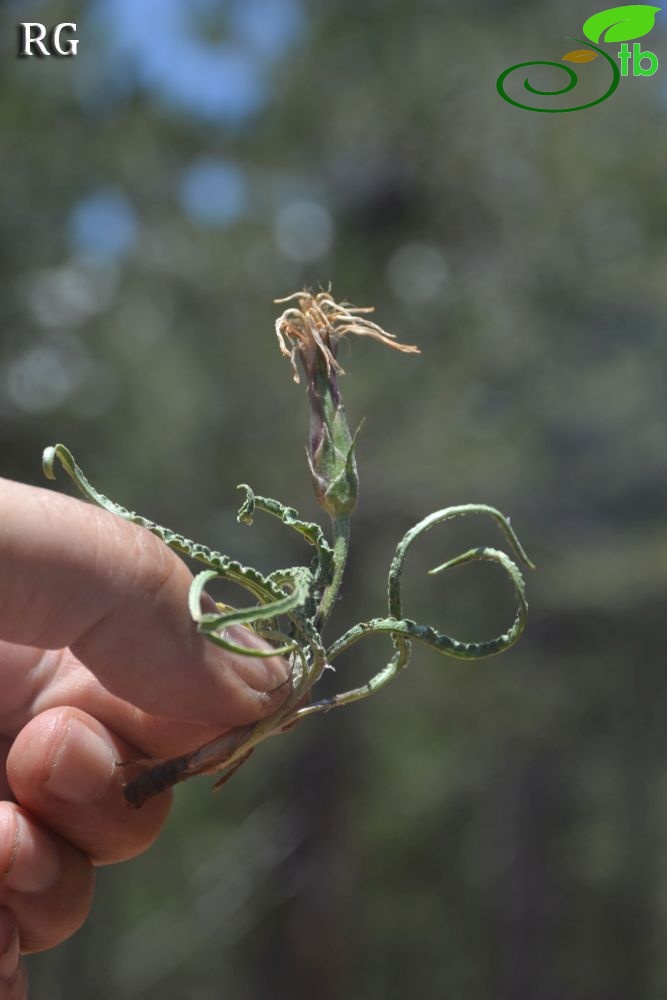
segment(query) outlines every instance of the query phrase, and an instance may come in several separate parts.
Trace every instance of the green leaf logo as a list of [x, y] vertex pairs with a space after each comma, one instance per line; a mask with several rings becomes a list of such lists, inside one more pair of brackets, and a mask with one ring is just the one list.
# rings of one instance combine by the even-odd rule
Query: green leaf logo
[[651, 31], [655, 22], [655, 14], [663, 8], [653, 6], [632, 4], [621, 6], [602, 11], [590, 17], [583, 25], [583, 31], [587, 38], [596, 43], [602, 39], [604, 33], [604, 42], [624, 42], [642, 37]]

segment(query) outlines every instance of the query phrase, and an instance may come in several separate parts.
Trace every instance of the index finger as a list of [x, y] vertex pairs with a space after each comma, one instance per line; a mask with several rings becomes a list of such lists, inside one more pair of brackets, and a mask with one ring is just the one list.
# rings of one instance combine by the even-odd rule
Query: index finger
[[[246, 657], [215, 646], [198, 633], [187, 608], [192, 575], [183, 561], [145, 529], [75, 499], [0, 478], [0, 640], [47, 649], [69, 647], [109, 691], [151, 713], [187, 720], [235, 725], [251, 722], [270, 714], [287, 695], [288, 664], [279, 657]], [[245, 628], [231, 626], [228, 631], [235, 644], [271, 648]]]

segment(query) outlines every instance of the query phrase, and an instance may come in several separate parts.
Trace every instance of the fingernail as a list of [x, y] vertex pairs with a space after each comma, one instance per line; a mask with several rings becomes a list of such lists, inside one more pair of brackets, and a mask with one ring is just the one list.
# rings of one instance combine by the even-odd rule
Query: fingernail
[[108, 790], [114, 771], [114, 753], [110, 745], [78, 719], [72, 718], [61, 744], [57, 751], [53, 765], [44, 787], [54, 796], [64, 801], [78, 805], [90, 804], [100, 798]]
[[19, 953], [20, 947], [18, 931], [14, 919], [6, 909], [0, 909], [0, 980], [9, 981], [16, 975], [20, 957]]
[[60, 870], [60, 861], [58, 852], [51, 838], [35, 826], [28, 823], [19, 812], [15, 812], [15, 831], [14, 845], [8, 871], [4, 874], [3, 883], [9, 889], [24, 893], [42, 893], [54, 884]]
[[[270, 694], [284, 686], [289, 677], [289, 667], [286, 661], [279, 656], [263, 657], [247, 656], [232, 653], [227, 658], [228, 662], [233, 659], [236, 672], [247, 685], [256, 691]], [[269, 648], [265, 642], [248, 629], [240, 625], [230, 625], [226, 631], [228, 638], [237, 645], [246, 647], [250, 650], [263, 650]], [[285, 685], [284, 692], [285, 698], [288, 692]]]

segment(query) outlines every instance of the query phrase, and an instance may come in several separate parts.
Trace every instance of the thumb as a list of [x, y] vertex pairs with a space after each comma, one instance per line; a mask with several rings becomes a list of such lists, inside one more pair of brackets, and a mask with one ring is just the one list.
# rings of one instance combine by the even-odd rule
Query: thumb
[[[188, 610], [188, 594], [192, 576], [184, 562], [163, 543], [145, 529], [75, 499], [0, 478], [0, 640], [47, 649], [69, 648], [109, 691], [148, 712], [186, 720], [234, 726], [254, 721], [274, 711], [288, 694], [289, 666], [281, 657], [248, 657], [216, 647], [197, 632]], [[234, 644], [269, 650], [268, 644], [243, 627], [231, 626], [228, 631]]]

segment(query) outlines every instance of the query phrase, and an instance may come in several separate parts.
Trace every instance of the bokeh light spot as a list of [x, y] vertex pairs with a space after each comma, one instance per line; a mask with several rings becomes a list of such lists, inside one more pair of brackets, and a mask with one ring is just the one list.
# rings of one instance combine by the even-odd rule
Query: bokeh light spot
[[244, 215], [248, 207], [248, 190], [245, 175], [239, 167], [225, 160], [207, 158], [195, 161], [183, 174], [179, 193], [182, 206], [187, 215], [196, 223], [208, 226], [223, 226], [230, 225]]
[[387, 266], [387, 277], [389, 285], [396, 296], [406, 301], [417, 303], [423, 303], [433, 300], [442, 292], [447, 280], [447, 267], [443, 251], [436, 245], [423, 242], [411, 242], [405, 244], [394, 253]]
[[329, 251], [333, 242], [334, 234], [334, 226], [331, 214], [327, 208], [315, 201], [301, 200], [290, 202], [279, 211], [275, 219], [274, 232], [277, 245], [284, 255], [294, 261], [307, 262], [319, 259]]
[[138, 225], [135, 212], [127, 197], [117, 189], [109, 187], [97, 190], [77, 203], [71, 214], [69, 232], [73, 250], [79, 255], [103, 261], [114, 261], [122, 258], [130, 252], [135, 245], [138, 237]]

